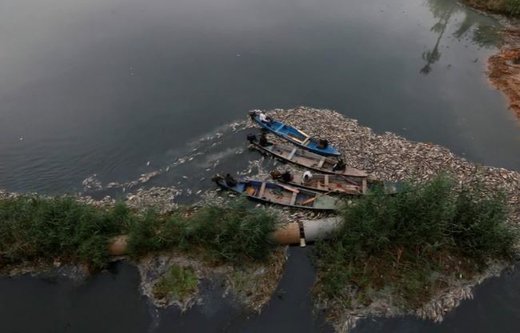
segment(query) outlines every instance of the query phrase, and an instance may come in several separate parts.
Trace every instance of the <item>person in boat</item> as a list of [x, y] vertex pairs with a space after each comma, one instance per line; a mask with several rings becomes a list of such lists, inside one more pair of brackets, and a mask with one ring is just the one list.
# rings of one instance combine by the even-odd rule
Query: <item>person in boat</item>
[[258, 113], [258, 117], [261, 122], [265, 124], [270, 125], [272, 121], [273, 120], [262, 112], [261, 111]]
[[283, 182], [289, 182], [293, 180], [293, 176], [288, 169], [286, 171], [282, 173], [279, 171], [275, 169], [276, 170], [271, 171], [270, 176], [275, 180], [279, 180]]
[[333, 166], [332, 170], [335, 171], [340, 171], [345, 170], [346, 166], [346, 165], [343, 160], [344, 159], [339, 158], [335, 164]]
[[318, 143], [317, 148], [322, 149], [326, 149], [328, 146], [329, 145], [328, 140], [324, 139], [319, 139]]
[[255, 134], [250, 133], [250, 134], [247, 135], [247, 140], [252, 144], [256, 142], [257, 142], [257, 138]]
[[266, 136], [266, 133], [262, 132], [264, 133], [261, 133], [259, 141], [260, 146], [264, 147], [269, 146], [273, 145], [271, 144], [273, 143], [269, 142]]
[[312, 178], [313, 176], [311, 172], [309, 171], [305, 171], [303, 174], [303, 182], [305, 183], [309, 182]]
[[283, 182], [288, 182], [292, 181], [293, 177], [291, 173], [289, 173], [291, 172], [287, 170], [283, 173], [282, 173], [280, 177]]
[[232, 187], [236, 186], [237, 185], [237, 181], [228, 173], [227, 173], [224, 179], [225, 181], [227, 186]]

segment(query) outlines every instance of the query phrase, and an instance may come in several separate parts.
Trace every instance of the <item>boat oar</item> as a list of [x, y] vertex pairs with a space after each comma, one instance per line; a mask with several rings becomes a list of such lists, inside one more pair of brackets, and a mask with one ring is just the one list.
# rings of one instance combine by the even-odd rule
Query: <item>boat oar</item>
[[334, 190], [331, 190], [325, 193], [319, 194], [318, 194], [314, 197], [307, 200], [302, 203], [301, 205], [304, 206], [308, 204], [313, 202], [319, 197], [330, 194], [332, 192], [334, 192]]
[[289, 191], [299, 193], [299, 190], [295, 188], [291, 187], [278, 183], [279, 186]]

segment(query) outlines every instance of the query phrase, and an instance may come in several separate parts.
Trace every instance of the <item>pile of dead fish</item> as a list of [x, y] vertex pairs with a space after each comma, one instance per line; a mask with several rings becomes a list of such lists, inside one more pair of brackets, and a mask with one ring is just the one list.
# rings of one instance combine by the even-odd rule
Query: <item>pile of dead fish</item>
[[[499, 190], [505, 192], [512, 209], [512, 220], [518, 223], [520, 212], [520, 173], [504, 169], [477, 165], [455, 155], [446, 148], [428, 143], [412, 142], [392, 133], [376, 134], [370, 128], [359, 125], [356, 120], [349, 119], [334, 111], [330, 110], [300, 107], [286, 110], [278, 109], [265, 112], [271, 117], [294, 126], [313, 136], [326, 138], [343, 152], [345, 162], [348, 166], [367, 171], [371, 178], [392, 181], [411, 179], [419, 181], [427, 180], [442, 172], [449, 172], [461, 183], [481, 182], [486, 188], [495, 191]], [[104, 187], [94, 174], [83, 181], [84, 189], [95, 190], [105, 188], [124, 187], [130, 190], [134, 185], [143, 184], [161, 173], [193, 159], [199, 153], [201, 147], [222, 135], [226, 131], [235, 132], [247, 128], [248, 124], [244, 119], [229, 125], [210, 136], [202, 138], [195, 143], [191, 152], [166, 167], [142, 175], [133, 183], [110, 183]], [[148, 189], [137, 188], [126, 194], [126, 201], [132, 207], [138, 209], [155, 206], [161, 211], [174, 210], [177, 206], [174, 199], [190, 189], [171, 187], [153, 187]], [[269, 179], [269, 170], [263, 168], [264, 157], [259, 155], [257, 160], [250, 161], [248, 167], [236, 174], [243, 177], [253, 176], [260, 179]], [[79, 200], [95, 205], [110, 205], [115, 201], [109, 197], [99, 200], [86, 197]], [[295, 218], [315, 218], [315, 214], [294, 213], [286, 216]], [[207, 190], [203, 195], [215, 198], [214, 190]], [[282, 168], [297, 170], [294, 166], [284, 164]], [[0, 191], [0, 198], [14, 194]], [[253, 128], [255, 124], [249, 123], [249, 127]], [[225, 158], [235, 158], [233, 154]]]
[[511, 171], [507, 169], [478, 165], [456, 156], [446, 148], [437, 145], [410, 141], [393, 133], [376, 134], [370, 128], [360, 126], [356, 120], [349, 119], [334, 111], [304, 107], [286, 110], [278, 109], [267, 112], [272, 117], [301, 129], [312, 136], [327, 138], [331, 143], [342, 151], [345, 158], [345, 163], [349, 166], [367, 171], [372, 178], [391, 181], [410, 180], [422, 181], [430, 179], [440, 173], [447, 172], [454, 176], [461, 183], [468, 183], [481, 182], [484, 187], [492, 191], [504, 191], [513, 210], [511, 217], [512, 221], [520, 222], [520, 172]]
[[[333, 111], [302, 107], [285, 111], [278, 109], [266, 112], [272, 117], [301, 129], [312, 136], [325, 137], [343, 152], [347, 166], [365, 170], [369, 173], [371, 178], [392, 181], [408, 180], [421, 181], [428, 180], [440, 173], [449, 173], [461, 184], [478, 183], [490, 192], [501, 191], [505, 193], [511, 209], [509, 220], [512, 223], [520, 223], [520, 173], [500, 168], [478, 165], [456, 156], [446, 148], [436, 145], [410, 141], [392, 133], [376, 134], [369, 128], [361, 126], [354, 120], [348, 119]], [[444, 293], [433, 299], [415, 312], [418, 316], [440, 322], [445, 315], [463, 300], [472, 297], [472, 288], [487, 278], [499, 274], [505, 267], [505, 263], [495, 263], [486, 271], [470, 280], [461, 277], [460, 281], [453, 281], [452, 285]], [[340, 330], [347, 330], [353, 327], [360, 318], [377, 315], [386, 316], [402, 315], [399, 309], [392, 308], [385, 304], [376, 302], [370, 306], [353, 310], [343, 316], [342, 323], [337, 326]]]
[[133, 194], [129, 194], [126, 199], [126, 202], [129, 207], [139, 210], [143, 210], [152, 207], [161, 213], [164, 213], [172, 211], [178, 208], [178, 204], [175, 202], [175, 198], [182, 193], [182, 190], [174, 187], [153, 187], [149, 189], [139, 189]]
[[3, 200], [15, 198], [17, 197], [17, 195], [16, 193], [8, 192], [2, 189], [0, 189], [0, 200]]

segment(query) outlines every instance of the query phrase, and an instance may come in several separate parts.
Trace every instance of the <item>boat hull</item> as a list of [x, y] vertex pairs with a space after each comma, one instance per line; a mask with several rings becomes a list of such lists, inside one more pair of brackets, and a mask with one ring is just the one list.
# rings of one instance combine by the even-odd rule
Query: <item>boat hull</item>
[[334, 211], [341, 208], [341, 201], [336, 198], [316, 192], [295, 188], [281, 184], [274, 183], [255, 180], [249, 180], [239, 181], [231, 187], [222, 179], [216, 180], [217, 185], [223, 189], [246, 195], [248, 199], [263, 203], [272, 204], [294, 208], [318, 211]]
[[319, 155], [326, 156], [333, 156], [338, 157], [342, 154], [337, 149], [332, 146], [328, 145], [324, 148], [321, 148], [318, 140], [291, 126], [278, 121], [272, 121], [268, 123], [262, 122], [256, 114], [251, 115], [252, 120], [258, 124], [262, 128], [288, 141], [297, 146]]
[[351, 177], [342, 175], [326, 174], [313, 174], [311, 180], [304, 180], [303, 175], [301, 174], [294, 174], [292, 180], [284, 183], [293, 186], [317, 192], [353, 196], [359, 196], [367, 193], [367, 177]]
[[261, 152], [279, 159], [283, 161], [291, 163], [307, 169], [322, 173], [354, 177], [359, 177], [361, 178], [369, 176], [365, 171], [353, 168], [346, 167], [342, 170], [334, 170], [333, 167], [336, 162], [335, 160], [296, 148], [289, 147], [284, 145], [274, 144], [267, 146], [262, 146], [256, 142], [251, 143], [252, 147], [260, 151]]
[[304, 181], [302, 174], [295, 174], [291, 181], [284, 182], [280, 179], [276, 179], [288, 185], [317, 192], [324, 193], [351, 196], [359, 196], [367, 194], [371, 191], [378, 190], [382, 190], [385, 194], [394, 195], [403, 191], [403, 184], [399, 182], [369, 180], [368, 178], [352, 177], [342, 175], [324, 174], [313, 174], [310, 180]]

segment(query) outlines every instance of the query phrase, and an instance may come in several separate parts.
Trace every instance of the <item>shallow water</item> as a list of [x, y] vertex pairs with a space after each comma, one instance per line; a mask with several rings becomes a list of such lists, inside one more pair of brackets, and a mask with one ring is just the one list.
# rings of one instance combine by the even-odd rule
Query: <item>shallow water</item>
[[[112, 181], [127, 182], [137, 179], [140, 174], [172, 166], [148, 185], [173, 185], [192, 189], [194, 193], [211, 186], [207, 180], [216, 171], [245, 169], [254, 152], [243, 151], [245, 132], [232, 133], [222, 125], [245, 118], [247, 109], [304, 106], [332, 108], [380, 132], [394, 131], [410, 139], [441, 144], [475, 162], [520, 170], [520, 124], [507, 109], [502, 95], [490, 87], [484, 74], [486, 58], [495, 51], [497, 22], [458, 5], [453, 0], [365, 0], [289, 0], [285, 1], [263, 0], [155, 0], [27, 1], [0, 0], [0, 187], [15, 191], [38, 191], [46, 193], [82, 192], [82, 180], [94, 173], [105, 184]], [[202, 331], [276, 331], [296, 325], [300, 331], [327, 330], [320, 320], [312, 321], [309, 289], [313, 282], [312, 272], [304, 253], [295, 248], [281, 285], [284, 292], [275, 298], [260, 317], [249, 318], [232, 304], [218, 301], [180, 316], [174, 309], [156, 313], [138, 293], [138, 276], [134, 269], [124, 265], [79, 285], [64, 279], [36, 279], [28, 277], [0, 280], [0, 328], [1, 332], [131, 331], [167, 331], [187, 329]], [[520, 323], [518, 273], [484, 284], [475, 300], [466, 302], [442, 326], [409, 318], [361, 323], [357, 331], [456, 331], [472, 329], [483, 332], [514, 330]], [[205, 152], [188, 163], [175, 164], [179, 157], [189, 156], [193, 147]], [[199, 139], [223, 132], [224, 136], [199, 143]]]
[[148, 303], [138, 290], [139, 276], [137, 269], [126, 263], [115, 263], [110, 269], [85, 281], [78, 282], [54, 273], [38, 279], [27, 276], [12, 278], [0, 278], [0, 327], [2, 332], [42, 333], [47, 332], [223, 332], [264, 332], [268, 330], [275, 332], [296, 330], [302, 332], [330, 332], [331, 328], [319, 316], [314, 315], [309, 293], [314, 280], [314, 274], [307, 253], [308, 249], [291, 248], [289, 252], [290, 258], [284, 275], [273, 298], [260, 315], [253, 314], [241, 308], [228, 296], [223, 298], [223, 291], [218, 281], [203, 282], [205, 290], [202, 303], [183, 313], [174, 307], [163, 310], [158, 310]]
[[6, 333], [53, 332], [146, 332], [148, 327], [149, 315], [145, 300], [138, 292], [139, 276], [137, 270], [127, 265], [117, 265], [110, 271], [97, 275], [86, 281], [78, 282], [52, 274], [45, 278], [34, 278], [27, 276], [12, 278], [0, 278], [0, 305], [1, 331]]

